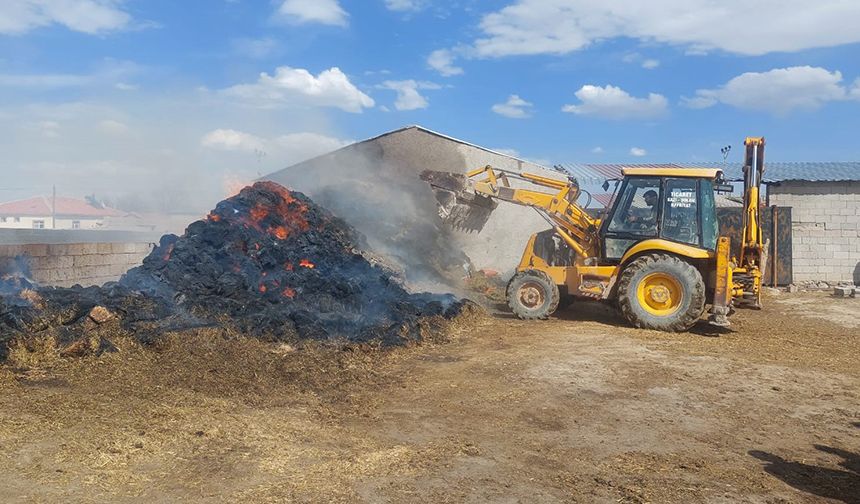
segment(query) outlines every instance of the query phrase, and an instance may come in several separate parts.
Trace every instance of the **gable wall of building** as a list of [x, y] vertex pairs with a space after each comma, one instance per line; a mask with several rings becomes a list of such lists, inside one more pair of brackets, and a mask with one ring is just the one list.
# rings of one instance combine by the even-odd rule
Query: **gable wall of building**
[[[539, 165], [492, 152], [414, 128], [386, 135], [286, 169], [266, 177], [307, 193], [322, 203], [326, 201], [320, 198], [329, 186], [350, 183], [355, 188], [349, 197], [370, 200], [379, 197], [379, 212], [401, 211], [422, 213], [435, 218], [436, 208], [431, 190], [418, 176], [425, 169], [463, 173], [489, 164], [495, 167], [518, 171], [523, 170], [559, 178], [558, 173], [544, 169]], [[469, 257], [475, 267], [492, 269], [509, 276], [518, 264], [525, 246], [531, 234], [548, 228], [548, 224], [534, 211], [524, 207], [502, 203], [493, 213], [481, 233], [455, 233], [452, 238]], [[355, 214], [346, 209], [339, 211], [337, 203], [326, 205], [366, 234], [368, 225], [373, 226], [372, 216]], [[396, 203], [396, 199], [402, 199], [400, 208]], [[384, 186], [387, 190], [380, 190], [376, 186]]]

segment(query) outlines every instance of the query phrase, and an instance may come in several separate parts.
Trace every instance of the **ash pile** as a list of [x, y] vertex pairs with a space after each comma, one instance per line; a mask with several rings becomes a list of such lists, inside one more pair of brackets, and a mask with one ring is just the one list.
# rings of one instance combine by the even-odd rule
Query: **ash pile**
[[[393, 272], [372, 260], [366, 249], [363, 237], [347, 224], [300, 193], [291, 191], [273, 182], [260, 182], [219, 203], [206, 219], [190, 224], [182, 236], [166, 235], [142, 264], [119, 279], [102, 287], [36, 288], [25, 279], [7, 277], [0, 298], [0, 339], [50, 332], [63, 344], [79, 340], [96, 325], [107, 324], [143, 341], [151, 341], [163, 332], [202, 327], [223, 327], [258, 337], [285, 340], [297, 339], [342, 340], [393, 345], [424, 338], [430, 320], [452, 319], [471, 304], [450, 295], [408, 293]], [[92, 346], [103, 348], [110, 342], [99, 341]]]

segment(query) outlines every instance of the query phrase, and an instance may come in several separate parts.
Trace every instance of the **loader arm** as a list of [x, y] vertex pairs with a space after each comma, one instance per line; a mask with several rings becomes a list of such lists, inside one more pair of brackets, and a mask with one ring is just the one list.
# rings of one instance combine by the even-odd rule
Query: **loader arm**
[[[597, 252], [596, 241], [599, 220], [591, 217], [576, 201], [580, 194], [580, 188], [574, 179], [565, 181], [530, 173], [505, 170], [487, 166], [467, 173], [461, 187], [453, 187], [449, 185], [443, 189], [457, 193], [457, 200], [468, 204], [467, 212], [479, 211], [488, 207], [486, 203], [475, 205], [472, 194], [488, 200], [505, 202], [533, 208], [551, 225], [562, 239], [583, 259], [595, 256]], [[510, 179], [520, 180], [539, 187], [551, 189], [553, 193], [532, 189], [510, 187]], [[432, 182], [447, 173], [426, 171], [422, 174], [422, 178], [438, 189], [443, 187]], [[458, 215], [462, 212], [448, 212], [449, 215]], [[482, 213], [483, 221], [481, 225], [487, 220]]]

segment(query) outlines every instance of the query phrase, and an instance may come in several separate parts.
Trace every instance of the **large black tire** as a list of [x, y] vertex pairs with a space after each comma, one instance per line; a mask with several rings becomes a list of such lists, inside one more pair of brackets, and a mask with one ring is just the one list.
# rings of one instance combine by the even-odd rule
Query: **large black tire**
[[705, 307], [705, 287], [701, 274], [693, 265], [673, 255], [656, 253], [640, 257], [627, 265], [622, 273], [618, 288], [618, 303], [624, 317], [635, 327], [672, 332], [680, 332], [688, 330], [701, 318]]
[[521, 319], [546, 319], [555, 312], [558, 307], [560, 298], [559, 289], [546, 273], [538, 270], [527, 270], [517, 273], [508, 283], [506, 294], [509, 306], [515, 315]]

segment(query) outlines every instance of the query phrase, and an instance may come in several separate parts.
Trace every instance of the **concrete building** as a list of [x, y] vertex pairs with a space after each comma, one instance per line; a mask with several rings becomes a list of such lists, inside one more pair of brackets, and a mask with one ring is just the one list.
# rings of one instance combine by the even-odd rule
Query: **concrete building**
[[[792, 208], [793, 262], [794, 281], [799, 283], [817, 281], [824, 281], [832, 283], [853, 281], [854, 285], [860, 285], [860, 180], [831, 181], [805, 181], [790, 180], [769, 185], [768, 195], [770, 204]], [[853, 176], [860, 179], [860, 165]]]
[[102, 227], [106, 218], [121, 216], [125, 214], [117, 210], [100, 206], [95, 206], [86, 201], [65, 197], [36, 196], [28, 199], [0, 203], [0, 229], [97, 229]]
[[[515, 171], [526, 171], [563, 179], [561, 174], [529, 161], [495, 151], [418, 126], [409, 126], [346, 147], [273, 173], [265, 177], [306, 193], [340, 215], [384, 249], [387, 245], [375, 239], [381, 234], [402, 233], [401, 227], [419, 226], [423, 220], [437, 212], [430, 188], [417, 176], [426, 169], [462, 173], [488, 165]], [[547, 224], [537, 213], [511, 205], [500, 205], [480, 233], [453, 233], [447, 237], [467, 254], [475, 267], [493, 269], [504, 273], [514, 270], [530, 234], [549, 228]], [[430, 238], [426, 236], [412, 236], [400, 241], [419, 240]], [[405, 250], [402, 254], [420, 254], [422, 250]], [[424, 246], [431, 247], [440, 244], [424, 242]], [[382, 250], [397, 255], [402, 251]], [[399, 214], [392, 221], [392, 213]]]

